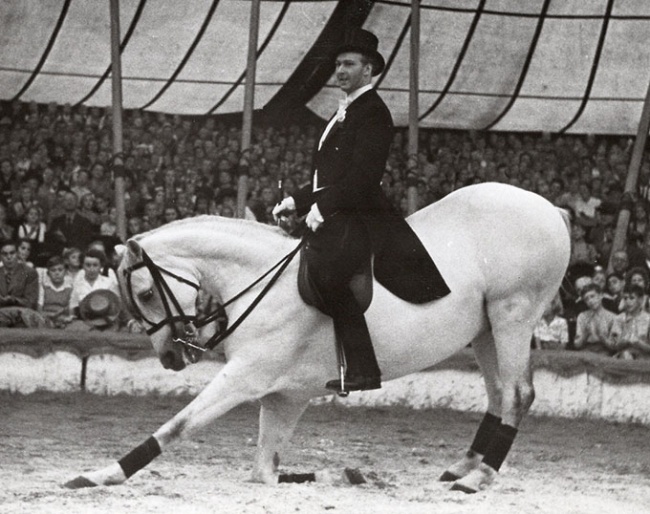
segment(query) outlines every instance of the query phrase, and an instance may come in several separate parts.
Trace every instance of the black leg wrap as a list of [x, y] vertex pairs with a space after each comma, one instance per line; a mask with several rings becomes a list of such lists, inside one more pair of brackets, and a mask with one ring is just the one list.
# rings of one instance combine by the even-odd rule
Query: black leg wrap
[[315, 473], [304, 473], [300, 474], [294, 473], [289, 474], [283, 474], [279, 475], [278, 480], [279, 483], [296, 483], [315, 482], [316, 480]]
[[471, 450], [482, 455], [485, 455], [494, 435], [498, 429], [501, 423], [501, 418], [493, 415], [488, 412], [487, 411], [480, 424], [474, 439], [470, 447]]
[[152, 436], [145, 441], [145, 442], [134, 449], [124, 457], [118, 461], [126, 477], [128, 478], [147, 465], [156, 457], [161, 454], [161, 450], [157, 440]]
[[518, 430], [512, 426], [501, 424], [499, 428], [494, 435], [490, 444], [483, 458], [483, 463], [488, 465], [497, 471], [499, 471], [501, 465], [505, 459], [512, 445]]

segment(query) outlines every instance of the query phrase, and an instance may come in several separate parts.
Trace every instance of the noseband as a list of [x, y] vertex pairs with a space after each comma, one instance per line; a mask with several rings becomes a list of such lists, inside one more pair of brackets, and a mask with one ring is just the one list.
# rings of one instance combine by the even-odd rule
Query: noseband
[[[216, 310], [199, 319], [196, 315], [185, 314], [163, 274], [168, 276], [199, 291], [200, 285], [156, 265], [146, 252], [142, 249], [142, 261], [128, 268], [123, 271], [129, 301], [136, 317], [150, 325], [146, 331], [146, 335], [152, 335], [166, 325], [171, 325], [173, 342], [182, 344], [190, 350], [202, 352], [213, 349], [233, 332], [253, 310], [275, 283], [304, 244], [304, 237], [293, 250], [245, 289], [223, 304], [219, 303]], [[161, 298], [165, 312], [165, 318], [158, 322], [147, 319], [142, 312], [134, 298], [131, 279], [132, 272], [143, 267], [147, 268], [152, 277], [155, 286]], [[229, 327], [225, 308], [249, 291], [277, 268], [276, 272], [258, 295], [233, 324]], [[214, 321], [219, 325], [215, 333], [203, 346], [197, 345], [198, 329]], [[184, 333], [179, 336], [176, 322], [182, 322], [184, 327]], [[173, 313], [172, 306], [175, 310], [177, 314]]]

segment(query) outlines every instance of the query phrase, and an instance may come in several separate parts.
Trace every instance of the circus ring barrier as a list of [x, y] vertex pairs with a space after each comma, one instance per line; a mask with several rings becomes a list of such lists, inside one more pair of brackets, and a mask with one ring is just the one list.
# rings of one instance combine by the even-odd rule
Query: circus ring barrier
[[[126, 333], [76, 332], [52, 329], [0, 329], [0, 391], [27, 395], [36, 391], [71, 392], [83, 390], [89, 393], [105, 395], [166, 395], [197, 394], [208, 383], [223, 364], [221, 356], [211, 351], [202, 361], [178, 373], [163, 369], [156, 357], [146, 336]], [[593, 418], [650, 425], [650, 361], [620, 361], [582, 352], [533, 351], [534, 382], [537, 396], [531, 410], [534, 415]], [[398, 405], [421, 409], [441, 407], [464, 411], [484, 412], [486, 399], [480, 372], [471, 351], [467, 349], [431, 368], [384, 384], [381, 390], [356, 393], [345, 400], [330, 396], [314, 400], [314, 403], [334, 402], [347, 406], [381, 407]]]

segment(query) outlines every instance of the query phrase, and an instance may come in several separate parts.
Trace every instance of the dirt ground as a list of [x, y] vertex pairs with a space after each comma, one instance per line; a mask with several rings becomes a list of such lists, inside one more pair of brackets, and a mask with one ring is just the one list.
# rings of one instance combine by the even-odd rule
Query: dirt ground
[[326, 469], [336, 475], [346, 467], [359, 468], [368, 481], [365, 485], [289, 484], [270, 486], [249, 482], [257, 433], [257, 405], [246, 405], [233, 411], [191, 440], [175, 445], [123, 485], [67, 491], [60, 485], [84, 472], [108, 465], [135, 447], [190, 400], [186, 397], [105, 397], [86, 394], [38, 393], [26, 396], [1, 393], [0, 406], [0, 513], [247, 513], [335, 512], [344, 513], [572, 513], [650, 513], [650, 427], [579, 420], [527, 418], [496, 483], [489, 490], [470, 495], [449, 490], [449, 485], [436, 480], [445, 467], [457, 459], [470, 442], [481, 416], [444, 410], [413, 411], [405, 408], [367, 409], [327, 405], [310, 407], [301, 421], [291, 446], [282, 458], [281, 469], [286, 472], [307, 472]]

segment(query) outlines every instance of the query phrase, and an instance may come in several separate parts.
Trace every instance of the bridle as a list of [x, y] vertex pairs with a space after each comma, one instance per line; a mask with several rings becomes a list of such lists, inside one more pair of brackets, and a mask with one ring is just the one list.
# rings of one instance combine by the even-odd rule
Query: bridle
[[[146, 335], [152, 335], [167, 325], [171, 325], [172, 341], [184, 345], [192, 359], [197, 358], [196, 351], [201, 353], [214, 348], [234, 332], [264, 297], [286, 269], [305, 242], [304, 237], [293, 250], [285, 256], [266, 272], [234, 297], [222, 304], [218, 303], [214, 311], [201, 317], [185, 313], [164, 276], [165, 275], [193, 288], [198, 292], [201, 288], [199, 284], [180, 276], [154, 263], [148, 254], [142, 249], [142, 260], [123, 271], [124, 279], [130, 307], [136, 318], [150, 325], [146, 331]], [[161, 299], [166, 316], [160, 321], [156, 322], [145, 317], [134, 298], [131, 277], [133, 272], [143, 267], [147, 269], [152, 277], [154, 285]], [[258, 284], [276, 269], [276, 271], [269, 281], [247, 308], [232, 325], [228, 326], [228, 319], [225, 308], [236, 301]], [[197, 343], [198, 329], [216, 321], [217, 329], [203, 347]], [[179, 333], [177, 323], [183, 323], [183, 334]]]

